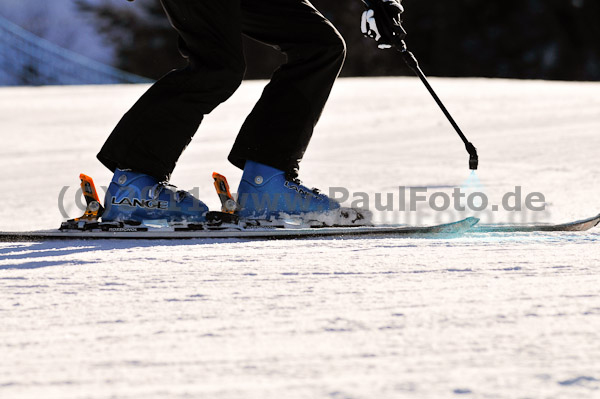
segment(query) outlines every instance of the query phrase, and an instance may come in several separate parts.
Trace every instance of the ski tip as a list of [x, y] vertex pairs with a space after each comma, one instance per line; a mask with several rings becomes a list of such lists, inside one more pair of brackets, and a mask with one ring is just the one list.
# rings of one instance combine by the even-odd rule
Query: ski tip
[[518, 233], [541, 232], [585, 232], [595, 227], [600, 224], [600, 214], [597, 216], [571, 222], [558, 224], [485, 224], [477, 226], [471, 232], [484, 233]]
[[471, 224], [471, 228], [480, 222], [480, 219], [475, 217], [469, 217], [464, 220]]

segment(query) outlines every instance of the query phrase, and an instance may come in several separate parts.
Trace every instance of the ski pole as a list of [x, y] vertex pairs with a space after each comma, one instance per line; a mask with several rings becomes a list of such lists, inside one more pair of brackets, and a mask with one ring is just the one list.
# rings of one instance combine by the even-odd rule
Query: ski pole
[[[469, 167], [472, 171], [478, 169], [478, 158], [477, 151], [473, 144], [467, 139], [461, 130], [429, 83], [424, 73], [420, 68], [416, 58], [407, 48], [406, 44], [403, 39], [406, 35], [406, 31], [401, 27], [400, 20], [396, 20], [395, 16], [388, 14], [388, 10], [383, 3], [395, 4], [394, 0], [361, 0], [368, 9], [374, 10], [376, 15], [382, 16], [383, 18], [376, 22], [382, 34], [376, 33], [381, 37], [383, 36], [387, 38], [389, 44], [393, 45], [402, 55], [406, 63], [413, 72], [418, 76], [434, 99], [457, 133], [464, 143], [467, 151], [470, 154]], [[391, 13], [398, 14], [402, 12], [402, 8], [399, 4]]]
[[413, 53], [408, 50], [404, 40], [398, 40], [393, 44], [402, 55], [405, 62], [414, 73], [418, 76], [434, 99], [465, 145], [466, 149], [470, 156], [469, 161], [469, 169], [473, 170], [477, 170], [478, 166], [478, 156], [477, 151], [473, 144], [466, 138], [462, 131], [429, 83], [425, 75], [419, 66], [418, 62]]

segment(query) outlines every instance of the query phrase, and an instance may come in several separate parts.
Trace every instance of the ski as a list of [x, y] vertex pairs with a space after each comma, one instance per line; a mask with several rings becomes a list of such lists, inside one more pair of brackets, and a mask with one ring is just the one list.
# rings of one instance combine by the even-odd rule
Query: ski
[[596, 226], [600, 223], [600, 213], [599, 215], [585, 219], [567, 223], [559, 224], [480, 224], [472, 228], [469, 232], [478, 233], [500, 233], [553, 232], [580, 232], [589, 230]]
[[208, 239], [233, 239], [286, 240], [304, 238], [318, 238], [322, 237], [335, 238], [362, 237], [399, 237], [403, 238], [420, 237], [449, 237], [463, 234], [473, 227], [479, 220], [473, 217], [451, 223], [429, 226], [367, 226], [345, 227], [312, 227], [304, 228], [286, 227], [282, 228], [268, 227], [251, 227], [245, 228], [234, 226], [211, 226], [206, 224], [183, 227], [169, 227], [155, 228], [141, 225], [133, 226], [115, 224], [111, 227], [105, 226], [84, 231], [72, 230], [55, 230], [20, 232], [0, 232], [0, 241], [6, 242], [25, 241], [68, 240], [144, 239], [157, 240]]
[[226, 178], [215, 172], [213, 176], [216, 189], [222, 204], [221, 212], [207, 212], [205, 222], [199, 223], [168, 222], [164, 220], [141, 221], [103, 221], [101, 217], [104, 210], [102, 206], [92, 178], [84, 174], [80, 175], [82, 192], [87, 204], [84, 214], [80, 217], [63, 222], [59, 229], [21, 232], [0, 232], [0, 242], [59, 240], [145, 239], [160, 240], [187, 239], [253, 239], [268, 240], [329, 237], [339, 238], [354, 237], [448, 237], [461, 235], [467, 233], [506, 233], [529, 232], [586, 231], [600, 224], [600, 215], [579, 221], [561, 224], [490, 224], [478, 225], [479, 219], [472, 217], [450, 223], [427, 226], [385, 225], [371, 225], [370, 220], [370, 212], [351, 208], [340, 208], [337, 217], [332, 217], [318, 213], [307, 213], [300, 215], [282, 215], [278, 218], [266, 220], [254, 219], [241, 219], [237, 213], [240, 208], [231, 194]]

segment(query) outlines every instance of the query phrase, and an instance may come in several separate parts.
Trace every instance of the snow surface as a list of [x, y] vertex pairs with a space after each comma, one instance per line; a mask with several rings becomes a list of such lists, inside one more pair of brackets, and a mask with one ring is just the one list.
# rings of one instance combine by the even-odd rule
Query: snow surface
[[[600, 397], [600, 228], [584, 233], [550, 234], [484, 234], [452, 239], [312, 239], [283, 242], [227, 240], [0, 243], [0, 398], [11, 398], [587, 398]], [[545, 194], [547, 212], [482, 214], [485, 222], [528, 221], [563, 222], [599, 213], [597, 184], [600, 173], [600, 84], [592, 83], [458, 79], [431, 79], [434, 86], [480, 154], [479, 187], [495, 202], [515, 186]], [[310, 186], [344, 186], [352, 192], [395, 193], [400, 185], [445, 192], [475, 182], [469, 175], [465, 149], [418, 80], [410, 78], [340, 79], [303, 163], [301, 176]], [[106, 185], [111, 176], [95, 159], [95, 154], [118, 119], [144, 90], [146, 86], [0, 88], [0, 191], [0, 231], [55, 228], [63, 218], [57, 205], [60, 190], [67, 185], [64, 201], [70, 218], [79, 212], [73, 204], [80, 171], [94, 177], [98, 186]], [[245, 82], [234, 97], [208, 117], [182, 158], [171, 181], [183, 188], [193, 188], [214, 210], [219, 206], [210, 175], [214, 170], [227, 175], [234, 190], [241, 173], [227, 163], [226, 157], [239, 126], [259, 95], [265, 82]], [[378, 213], [378, 220], [425, 224], [465, 216], [458, 212], [437, 213], [423, 209], [416, 213]]]

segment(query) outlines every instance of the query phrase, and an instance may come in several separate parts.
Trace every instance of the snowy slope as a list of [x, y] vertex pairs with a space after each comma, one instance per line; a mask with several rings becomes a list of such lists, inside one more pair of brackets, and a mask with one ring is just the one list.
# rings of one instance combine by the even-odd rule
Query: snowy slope
[[[591, 398], [600, 388], [599, 228], [585, 234], [481, 235], [449, 240], [409, 239], [306, 240], [290, 242], [234, 241], [5, 243], [0, 246], [0, 398], [398, 398], [526, 398]], [[479, 188], [494, 202], [516, 186], [543, 193], [548, 206], [546, 212], [480, 214], [485, 221], [538, 220], [556, 223], [599, 213], [597, 184], [600, 173], [600, 84], [592, 83], [541, 82], [470, 79], [431, 79], [435, 87], [480, 153]], [[417, 79], [407, 78], [339, 80], [302, 167], [301, 176], [311, 187], [345, 186], [350, 192], [397, 193], [399, 185], [449, 193], [469, 179], [465, 149]], [[62, 219], [57, 197], [66, 185], [65, 208], [70, 217], [77, 215], [74, 200], [80, 171], [95, 177], [97, 185], [106, 185], [111, 176], [93, 157], [118, 119], [144, 90], [143, 86], [0, 88], [0, 194], [0, 230], [55, 228]], [[245, 82], [235, 96], [209, 116], [181, 159], [172, 181], [183, 188], [194, 188], [214, 208], [219, 207], [210, 176], [214, 170], [227, 175], [235, 190], [241, 173], [225, 161], [237, 130], [259, 95], [265, 82]], [[439, 214], [423, 208], [419, 213], [377, 213], [378, 220], [425, 224], [464, 215], [456, 211]]]

